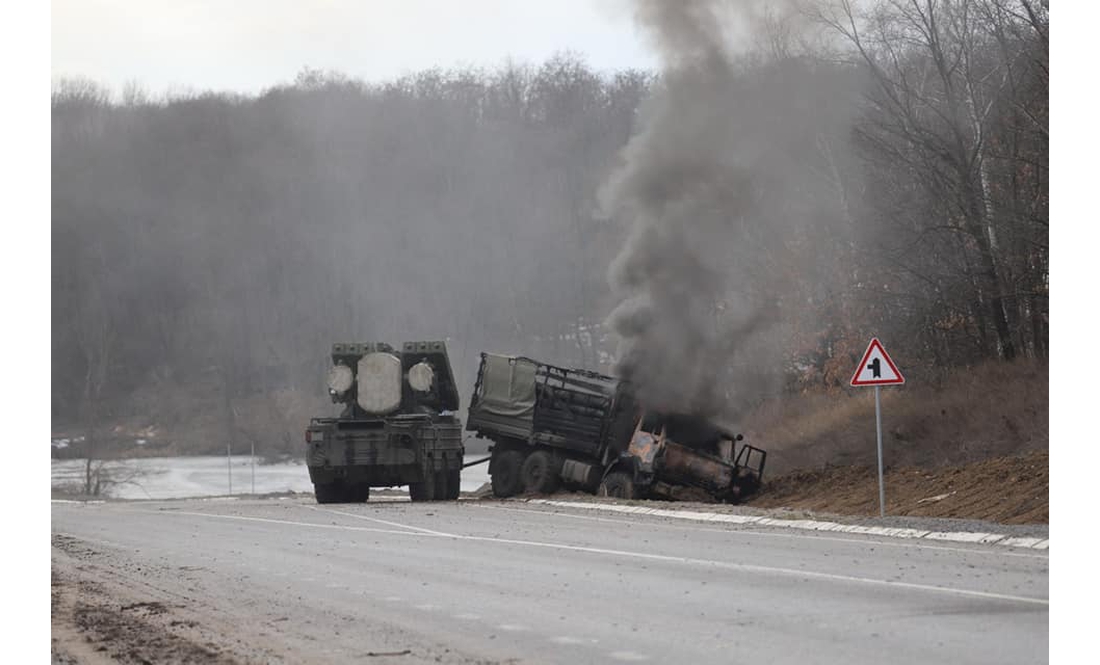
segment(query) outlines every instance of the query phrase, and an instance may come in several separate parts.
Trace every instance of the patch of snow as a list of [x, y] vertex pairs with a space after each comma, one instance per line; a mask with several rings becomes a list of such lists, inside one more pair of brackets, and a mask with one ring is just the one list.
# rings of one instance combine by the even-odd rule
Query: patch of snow
[[[164, 499], [224, 496], [230, 493], [230, 477], [232, 482], [232, 494], [251, 494], [253, 490], [253, 470], [250, 456], [233, 456], [229, 464], [225, 456], [194, 456], [127, 459], [107, 462], [104, 468], [140, 472], [135, 482], [111, 487], [111, 497], [125, 499]], [[261, 464], [256, 460], [254, 485], [256, 494], [288, 492], [313, 493], [313, 488], [306, 466], [299, 460], [274, 464]], [[51, 483], [54, 487], [83, 485], [85, 459], [63, 460], [52, 460]], [[486, 464], [463, 469], [461, 476], [461, 491], [473, 492], [489, 481]], [[467, 456], [467, 461], [480, 458], [485, 455]]]
[[940, 501], [949, 497], [957, 493], [957, 491], [952, 491], [952, 492], [941, 494], [935, 496], [919, 499], [916, 503], [936, 502]]

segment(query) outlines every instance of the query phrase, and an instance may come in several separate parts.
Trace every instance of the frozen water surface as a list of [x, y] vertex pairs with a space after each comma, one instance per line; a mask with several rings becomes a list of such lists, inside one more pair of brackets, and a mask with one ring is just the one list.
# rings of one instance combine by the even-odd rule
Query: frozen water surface
[[[306, 466], [301, 462], [260, 464], [258, 459], [254, 467], [250, 456], [232, 456], [230, 465], [225, 456], [195, 456], [129, 459], [108, 462], [107, 467], [135, 469], [140, 472], [133, 482], [111, 487], [110, 497], [128, 499], [165, 499], [254, 493], [260, 494], [291, 491], [313, 492]], [[52, 483], [54, 487], [78, 485], [82, 482], [85, 464], [83, 459], [52, 460]], [[463, 469], [461, 489], [467, 492], [475, 491], [488, 481], [487, 463]], [[481, 459], [487, 455], [483, 453], [467, 455], [466, 462]], [[230, 470], [232, 489], [230, 493]]]

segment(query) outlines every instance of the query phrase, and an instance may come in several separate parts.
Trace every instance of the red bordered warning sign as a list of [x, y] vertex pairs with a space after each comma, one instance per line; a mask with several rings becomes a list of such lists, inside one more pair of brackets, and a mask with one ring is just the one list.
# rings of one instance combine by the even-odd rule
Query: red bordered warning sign
[[850, 382], [850, 386], [872, 386], [904, 384], [906, 380], [891, 359], [877, 338], [873, 338], [868, 347]]

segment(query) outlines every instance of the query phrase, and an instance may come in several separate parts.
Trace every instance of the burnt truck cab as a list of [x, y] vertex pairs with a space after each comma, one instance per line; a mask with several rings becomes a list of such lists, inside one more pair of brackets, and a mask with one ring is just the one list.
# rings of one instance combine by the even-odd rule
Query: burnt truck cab
[[679, 499], [691, 497], [685, 488], [697, 489], [716, 499], [734, 503], [756, 492], [760, 487], [766, 461], [766, 451], [747, 444], [737, 445], [743, 438], [702, 418], [684, 415], [666, 415], [644, 411], [638, 417], [629, 444], [616, 461], [608, 467], [600, 484], [599, 495], [620, 498], [638, 498], [651, 495]]
[[494, 496], [504, 498], [520, 494], [549, 494], [561, 487], [628, 499], [658, 494], [672, 498], [691, 498], [687, 494], [702, 491], [715, 500], [736, 501], [758, 489], [764, 468], [765, 452], [750, 445], [735, 449], [740, 437], [699, 417], [649, 414], [640, 406], [630, 383], [591, 371], [559, 367], [525, 357], [482, 353], [465, 428], [492, 441], [489, 473]]
[[462, 424], [457, 414], [459, 400], [444, 341], [405, 342], [400, 349], [378, 342], [333, 344], [328, 389], [332, 402], [345, 405], [338, 417], [312, 417], [305, 434], [307, 468], [319, 503], [367, 501], [370, 487], [408, 486], [412, 501], [457, 499], [460, 492], [460, 473], [463, 462]]

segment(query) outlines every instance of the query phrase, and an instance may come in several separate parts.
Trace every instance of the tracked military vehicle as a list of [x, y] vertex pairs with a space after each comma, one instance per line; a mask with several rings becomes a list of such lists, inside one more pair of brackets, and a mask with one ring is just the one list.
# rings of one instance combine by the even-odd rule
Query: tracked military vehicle
[[337, 343], [332, 346], [332, 366], [328, 375], [328, 390], [333, 402], [344, 406], [339, 416], [312, 418], [305, 433], [307, 465], [318, 503], [367, 501], [371, 487], [408, 486], [412, 501], [457, 500], [464, 452], [461, 421], [454, 413], [459, 407], [459, 399], [444, 341], [406, 342], [399, 350], [384, 343]]

